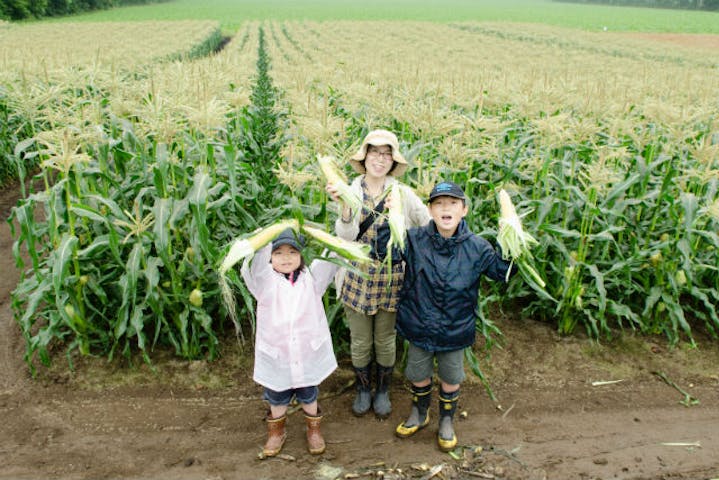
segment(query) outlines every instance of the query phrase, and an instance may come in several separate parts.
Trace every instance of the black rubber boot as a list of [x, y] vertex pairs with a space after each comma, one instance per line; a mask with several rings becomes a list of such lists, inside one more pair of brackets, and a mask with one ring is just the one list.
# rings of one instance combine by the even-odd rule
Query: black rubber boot
[[355, 416], [363, 416], [370, 410], [372, 401], [371, 388], [371, 364], [368, 365], [360, 368], [355, 367], [357, 393], [352, 406], [352, 411]]
[[403, 438], [409, 437], [413, 435], [418, 431], [428, 425], [429, 421], [429, 408], [431, 397], [432, 384], [422, 387], [412, 386], [411, 391], [413, 395], [411, 410], [409, 416], [406, 420], [396, 427], [395, 433], [398, 437]]
[[449, 393], [440, 389], [439, 404], [439, 419], [438, 442], [441, 451], [448, 452], [454, 449], [457, 444], [457, 439], [453, 427], [453, 421], [457, 406], [459, 395], [459, 390]]
[[373, 408], [376, 416], [381, 419], [386, 419], [391, 414], [391, 404], [389, 396], [389, 389], [391, 382], [393, 370], [393, 366], [388, 367], [384, 367], [378, 364], [377, 366], [376, 383], [376, 388], [373, 403]]

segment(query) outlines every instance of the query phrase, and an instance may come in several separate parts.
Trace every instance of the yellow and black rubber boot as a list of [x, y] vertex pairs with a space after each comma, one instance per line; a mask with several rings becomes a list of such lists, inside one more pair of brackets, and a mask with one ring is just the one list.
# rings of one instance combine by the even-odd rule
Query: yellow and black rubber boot
[[417, 387], [413, 385], [411, 389], [413, 395], [411, 411], [408, 418], [398, 426], [395, 431], [396, 435], [401, 438], [406, 438], [411, 436], [421, 429], [427, 426], [429, 422], [429, 407], [431, 400], [432, 383], [423, 387]]
[[441, 451], [448, 452], [454, 449], [457, 444], [457, 439], [453, 427], [453, 421], [457, 406], [459, 395], [459, 390], [452, 392], [445, 392], [440, 387], [439, 404], [439, 415], [438, 444]]

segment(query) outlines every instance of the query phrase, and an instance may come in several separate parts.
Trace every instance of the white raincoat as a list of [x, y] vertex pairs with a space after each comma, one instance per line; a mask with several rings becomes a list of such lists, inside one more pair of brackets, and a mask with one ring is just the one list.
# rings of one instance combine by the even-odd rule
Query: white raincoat
[[338, 266], [323, 260], [316, 260], [298, 276], [294, 284], [281, 273], [274, 270], [270, 264], [271, 248], [270, 244], [256, 252], [250, 264], [250, 258], [244, 261], [241, 272], [248, 288], [257, 300], [257, 315], [254, 371], [253, 380], [274, 391], [318, 385], [334, 371], [337, 366], [322, 297], [331, 282]]

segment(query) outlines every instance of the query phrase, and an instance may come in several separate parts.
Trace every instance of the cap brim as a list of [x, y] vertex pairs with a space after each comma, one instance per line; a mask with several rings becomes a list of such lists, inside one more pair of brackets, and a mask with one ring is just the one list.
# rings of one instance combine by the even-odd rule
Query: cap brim
[[429, 200], [430, 201], [440, 197], [450, 197], [459, 199], [464, 200], [466, 200], [466, 196], [452, 193], [447, 193], [444, 192], [433, 195], [430, 195]]

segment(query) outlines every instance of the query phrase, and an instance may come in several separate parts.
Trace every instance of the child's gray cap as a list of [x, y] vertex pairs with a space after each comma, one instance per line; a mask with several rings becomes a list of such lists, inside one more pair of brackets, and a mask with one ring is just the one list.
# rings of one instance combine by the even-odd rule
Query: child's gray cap
[[272, 251], [273, 251], [282, 245], [289, 245], [299, 251], [303, 250], [305, 243], [305, 237], [301, 234], [296, 234], [292, 228], [288, 228], [281, 232], [275, 239], [272, 243]]

